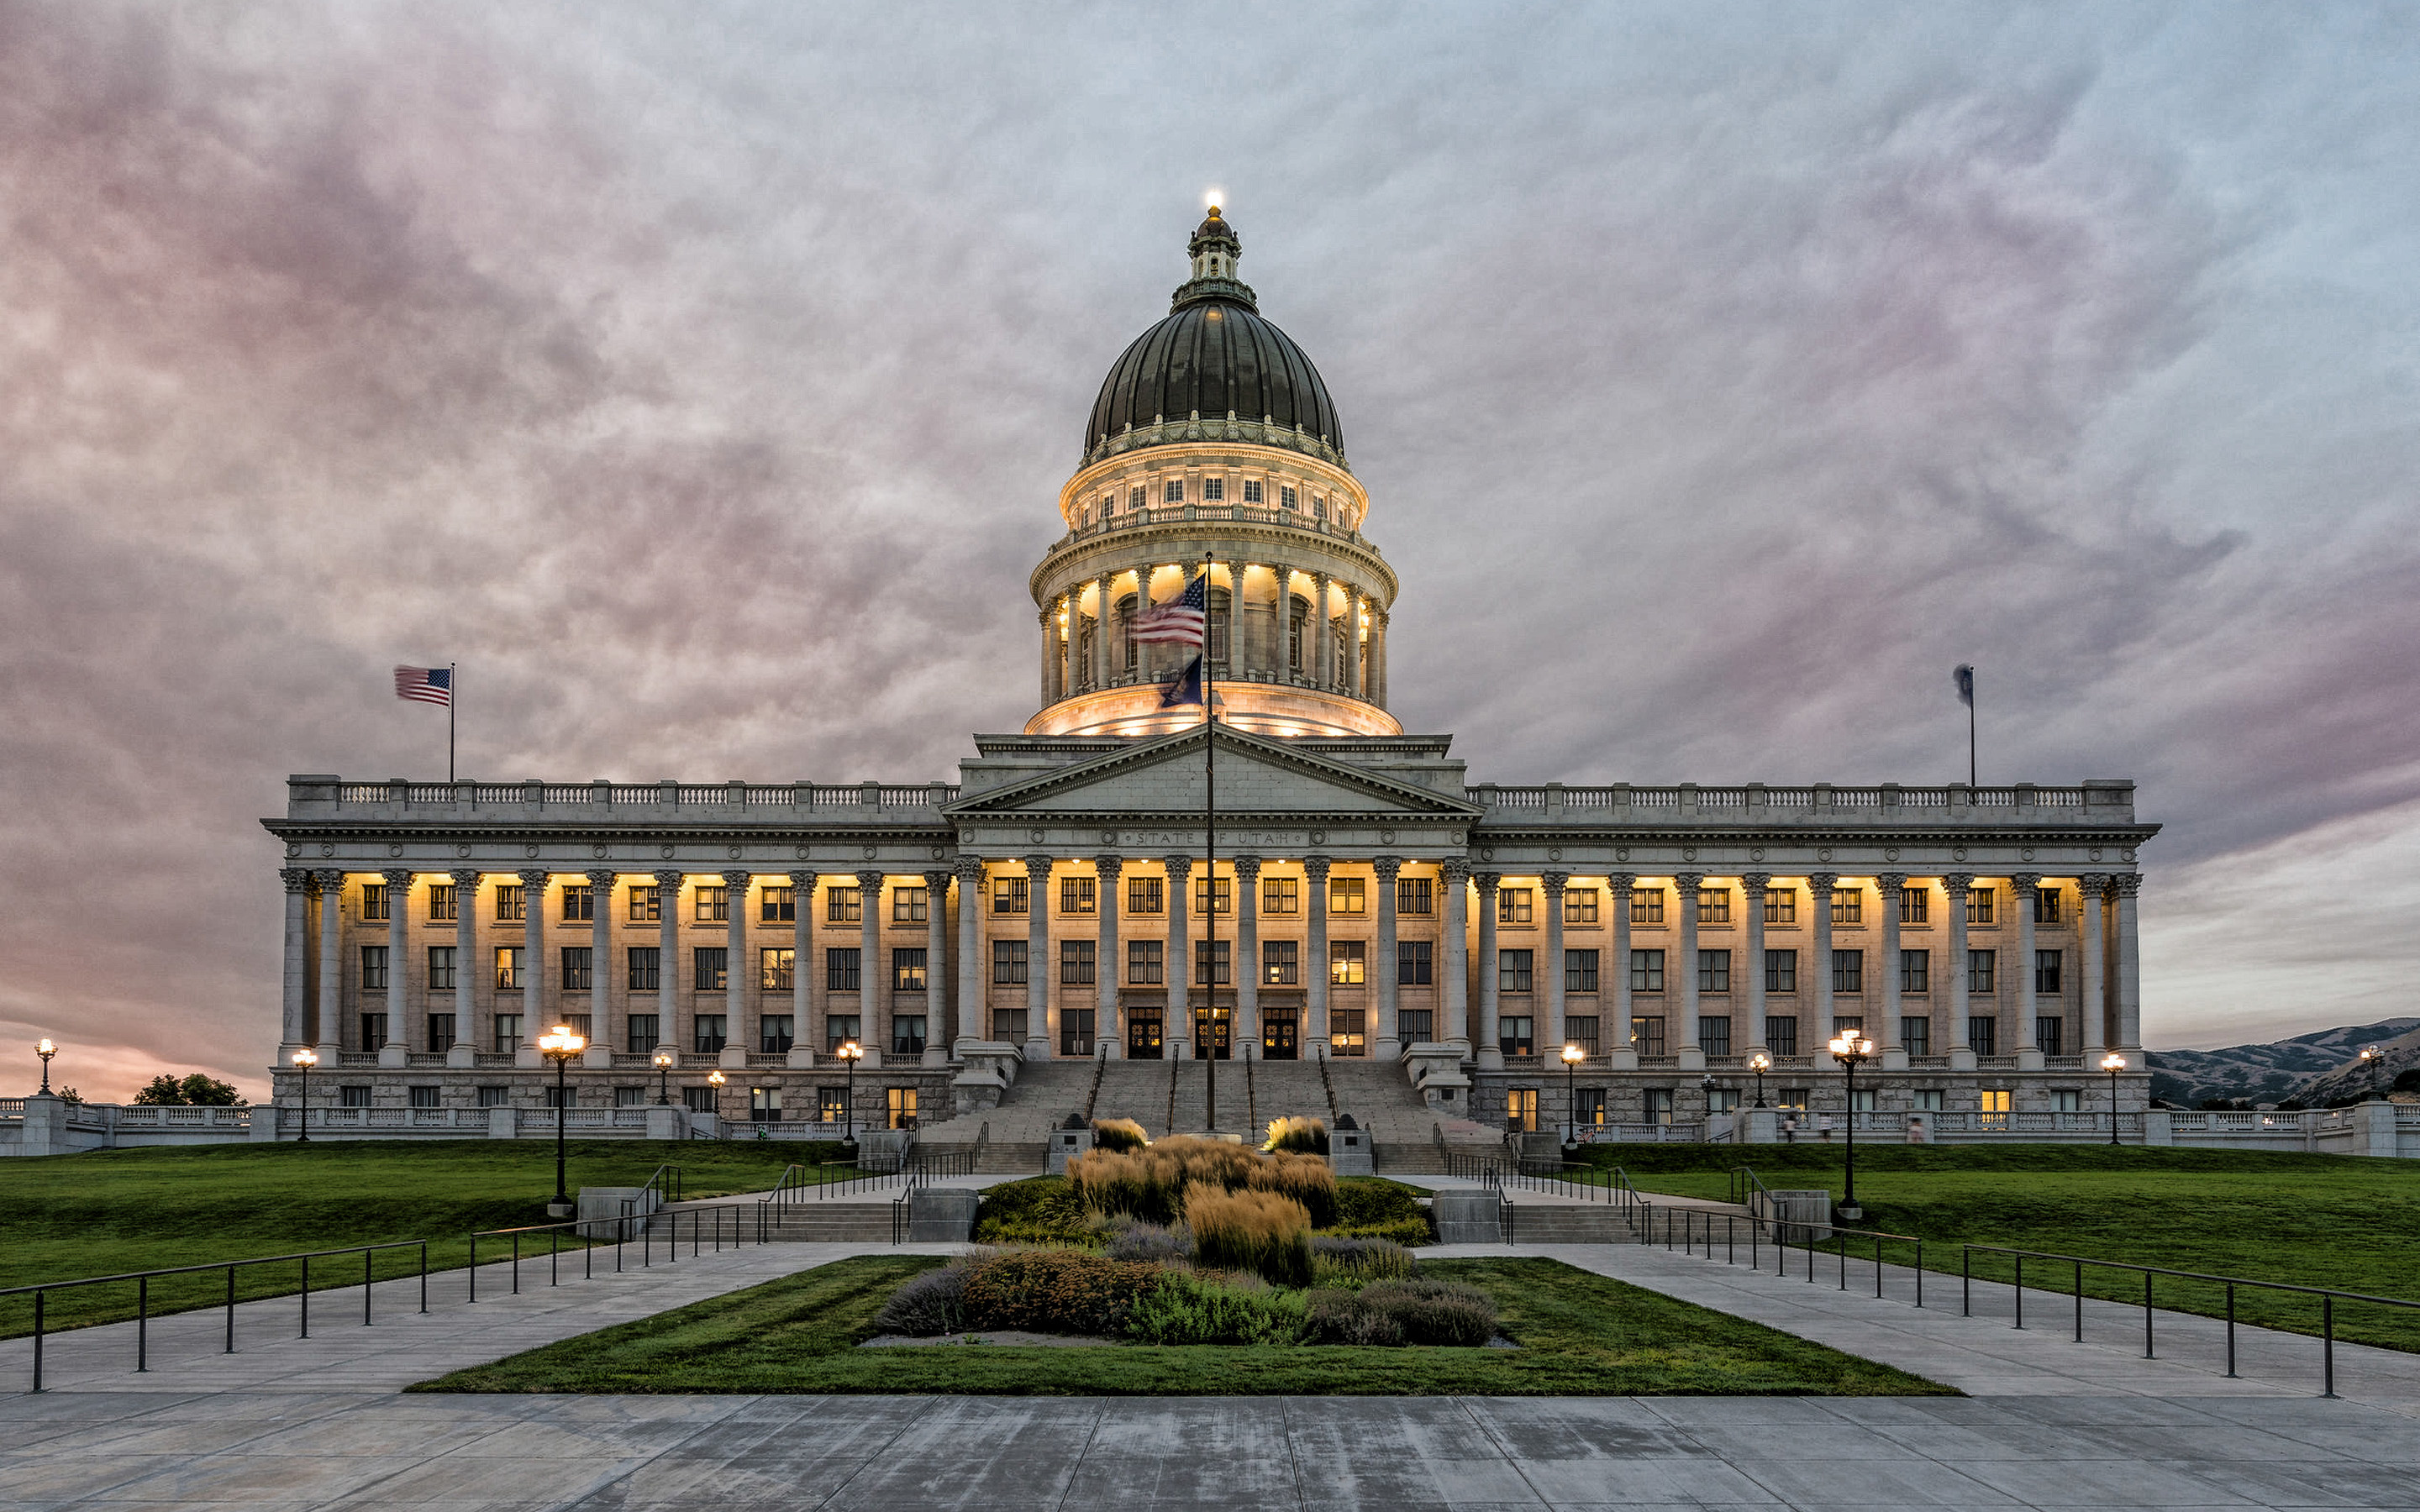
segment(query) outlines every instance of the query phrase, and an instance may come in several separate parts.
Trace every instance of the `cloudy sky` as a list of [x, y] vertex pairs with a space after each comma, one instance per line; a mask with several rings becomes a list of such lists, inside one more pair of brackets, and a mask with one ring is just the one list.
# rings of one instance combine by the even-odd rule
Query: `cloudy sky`
[[1222, 188], [1265, 310], [1322, 363], [1403, 593], [1390, 645], [1397, 712], [1497, 780], [1946, 780], [1963, 773], [1954, 663], [1981, 666], [1984, 780], [2129, 777], [2165, 832], [2145, 855], [2145, 1025], [2154, 1046], [2235, 1042], [2412, 1011], [2420, 888], [2420, 552], [2412, 542], [2420, 436], [2420, 11], [2350, 4], [1350, 6], [140, 5], [0, 1], [0, 1036], [63, 1041], [62, 1079], [108, 1097], [165, 1066], [260, 1084], [277, 1033], [278, 849], [259, 828], [290, 772], [442, 773], [442, 714], [392, 698], [393, 662], [461, 662], [466, 776], [920, 781], [951, 777], [971, 729], [1015, 729], [1032, 710], [1030, 571], [1107, 364], [1167, 304], [1205, 187]]

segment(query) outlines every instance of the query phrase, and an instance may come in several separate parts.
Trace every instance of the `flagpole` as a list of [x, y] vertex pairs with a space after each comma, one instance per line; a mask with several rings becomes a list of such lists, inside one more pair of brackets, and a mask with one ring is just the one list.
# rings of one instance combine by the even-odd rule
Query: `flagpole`
[[449, 786], [456, 781], [456, 710], [458, 701], [458, 664], [449, 663], [449, 679], [447, 705], [449, 714], [448, 752], [448, 779]]
[[1217, 1018], [1216, 950], [1218, 929], [1216, 858], [1215, 756], [1216, 699], [1210, 650], [1210, 599], [1215, 555], [1205, 554], [1203, 568], [1203, 641], [1201, 660], [1205, 737], [1205, 770], [1206, 930], [1208, 963], [1203, 1033], [1197, 1037], [1197, 1045], [1205, 1061], [1206, 1123], [1211, 1132], [1217, 1129], [1215, 1043]]
[[1970, 733], [1970, 793], [1977, 786], [1978, 780], [1976, 723], [1977, 717], [1973, 673], [1970, 669], [1968, 680], [1968, 695], [1966, 701], [1969, 711]]

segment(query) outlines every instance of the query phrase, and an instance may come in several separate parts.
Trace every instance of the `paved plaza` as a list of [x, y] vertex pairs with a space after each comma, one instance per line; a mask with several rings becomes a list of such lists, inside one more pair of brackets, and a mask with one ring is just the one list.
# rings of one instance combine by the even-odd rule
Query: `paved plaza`
[[1976, 1317], [1959, 1316], [1956, 1279], [1928, 1278], [1927, 1308], [1911, 1307], [1912, 1276], [1893, 1267], [1877, 1302], [1870, 1269], [1821, 1270], [1816, 1283], [1644, 1246], [1470, 1247], [1431, 1253], [1548, 1255], [1931, 1376], [1969, 1393], [1964, 1398], [1118, 1398], [402, 1396], [411, 1381], [881, 1246], [780, 1243], [551, 1286], [526, 1266], [518, 1297], [490, 1270], [471, 1307], [459, 1273], [436, 1278], [431, 1313], [418, 1314], [414, 1284], [381, 1285], [371, 1328], [359, 1325], [359, 1291], [321, 1296], [309, 1340], [297, 1337], [292, 1298], [239, 1308], [239, 1353], [219, 1353], [221, 1314], [194, 1315], [153, 1324], [150, 1372], [133, 1375], [131, 1326], [85, 1330], [53, 1340], [45, 1394], [23, 1394], [25, 1341], [0, 1346], [14, 1394], [0, 1400], [0, 1508], [208, 1507], [655, 1508], [1238, 1506], [1435, 1508], [1561, 1507], [2420, 1507], [2420, 1361], [2339, 1345], [2339, 1400], [2318, 1399], [2315, 1341], [2241, 1330], [2241, 1379], [2225, 1379], [2208, 1321], [2159, 1314], [2160, 1359], [2142, 1358], [2139, 1311], [2088, 1304], [2085, 1344], [2046, 1297], [2013, 1329], [2007, 1288], [1976, 1288]]

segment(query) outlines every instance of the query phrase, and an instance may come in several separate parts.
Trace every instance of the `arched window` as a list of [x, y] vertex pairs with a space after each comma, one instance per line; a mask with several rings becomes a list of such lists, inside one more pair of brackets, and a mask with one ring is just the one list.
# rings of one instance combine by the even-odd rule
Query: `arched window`
[[1127, 673], [1135, 671], [1139, 665], [1139, 647], [1133, 637], [1133, 623], [1138, 610], [1137, 595], [1129, 594], [1118, 599], [1117, 613], [1120, 638], [1123, 647], [1123, 665]]
[[1228, 590], [1211, 589], [1207, 595], [1206, 660], [1213, 667], [1221, 667], [1230, 660], [1232, 615], [1232, 595]]

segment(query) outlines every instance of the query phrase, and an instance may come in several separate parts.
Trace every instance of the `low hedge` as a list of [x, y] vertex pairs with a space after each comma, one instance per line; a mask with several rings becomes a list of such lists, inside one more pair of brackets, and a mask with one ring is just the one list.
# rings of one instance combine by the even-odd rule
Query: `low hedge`
[[1028, 1243], [1093, 1247], [1100, 1238], [1089, 1225], [1088, 1215], [1065, 1179], [1055, 1177], [1042, 1177], [997, 1184], [985, 1190], [978, 1206], [973, 1240], [984, 1244]]

